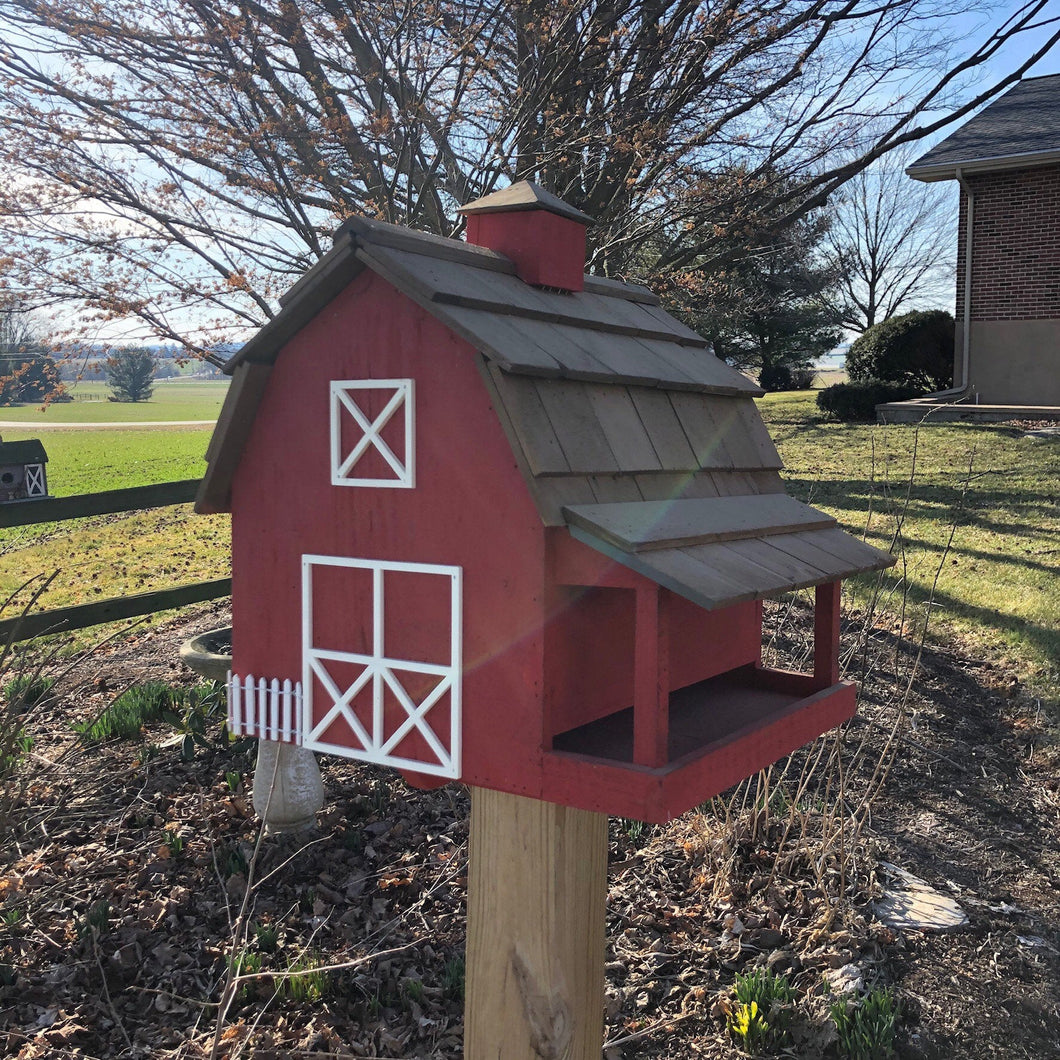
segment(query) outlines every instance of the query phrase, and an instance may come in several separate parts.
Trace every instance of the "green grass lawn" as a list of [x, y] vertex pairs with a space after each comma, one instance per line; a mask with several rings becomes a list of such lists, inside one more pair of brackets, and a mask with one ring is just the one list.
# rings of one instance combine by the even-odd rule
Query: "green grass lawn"
[[[787, 468], [784, 475], [790, 493], [835, 515], [846, 528], [885, 548], [894, 540], [900, 559], [890, 578], [900, 582], [891, 596], [893, 611], [905, 585], [921, 619], [930, 598], [932, 627], [936, 632], [959, 636], [983, 654], [1015, 668], [1033, 691], [1052, 700], [1060, 699], [1060, 439], [1036, 439], [1005, 425], [882, 426], [841, 424], [818, 416], [813, 392], [768, 395], [758, 403]], [[864, 596], [869, 588], [864, 581], [853, 588]], [[908, 633], [916, 621], [905, 622]]]
[[0, 408], [0, 421], [19, 422], [28, 424], [169, 421], [203, 421], [216, 419], [228, 387], [228, 381], [167, 381], [156, 382], [151, 400], [145, 402], [125, 403], [108, 401], [109, 390], [103, 382], [81, 382], [69, 385], [76, 400], [68, 402], [56, 402], [44, 408], [34, 405]]
[[[28, 577], [59, 572], [40, 604], [45, 609], [170, 587], [185, 583], [227, 576], [230, 571], [228, 516], [194, 516], [189, 504], [152, 510], [0, 530], [0, 600], [16, 590]], [[204, 455], [211, 433], [210, 429], [156, 428], [142, 429], [41, 432], [48, 455], [48, 491], [59, 496], [201, 477], [205, 471]], [[33, 432], [7, 431], [5, 438], [30, 437]], [[10, 605], [12, 609], [27, 599], [25, 593]]]
[[68, 430], [33, 434], [32, 429], [3, 431], [6, 440], [40, 437], [48, 455], [47, 475], [49, 492], [56, 497], [201, 477], [206, 468], [204, 456], [211, 433], [209, 428], [172, 428]]

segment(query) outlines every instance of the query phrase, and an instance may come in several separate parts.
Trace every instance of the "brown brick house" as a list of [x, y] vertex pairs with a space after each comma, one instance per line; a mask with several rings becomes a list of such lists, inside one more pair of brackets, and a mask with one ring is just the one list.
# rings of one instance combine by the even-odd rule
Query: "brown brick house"
[[[908, 176], [924, 181], [955, 180], [960, 184], [954, 390], [929, 398], [929, 403], [956, 402], [989, 406], [1053, 407], [1060, 416], [1060, 74], [1023, 80], [907, 168]], [[1010, 410], [1000, 409], [994, 416], [999, 419]]]

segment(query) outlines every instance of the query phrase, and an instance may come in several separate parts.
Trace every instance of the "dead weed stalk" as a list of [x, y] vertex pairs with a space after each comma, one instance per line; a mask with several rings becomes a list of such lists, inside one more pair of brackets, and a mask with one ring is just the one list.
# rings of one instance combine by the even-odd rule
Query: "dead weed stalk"
[[[872, 813], [885, 789], [907, 733], [910, 703], [928, 636], [939, 578], [951, 553], [973, 473], [974, 452], [970, 455], [959, 498], [950, 517], [948, 538], [940, 551], [929, 590], [919, 603], [913, 591], [910, 549], [902, 531], [913, 493], [917, 442], [914, 438], [912, 473], [899, 490], [890, 488], [886, 465], [878, 478], [874, 447], [872, 481], [879, 483], [879, 506], [872, 504], [864, 530], [870, 532], [873, 514], [889, 521], [891, 549], [898, 557], [896, 576], [881, 571], [859, 605], [855, 589], [847, 588], [849, 621], [845, 624], [841, 673], [859, 682], [859, 714], [853, 721], [705, 804], [690, 823], [696, 838], [689, 845], [703, 858], [697, 876], [716, 903], [733, 905], [762, 895], [767, 906], [772, 895], [805, 895], [814, 907], [798, 940], [805, 951], [820, 945], [876, 890], [876, 859], [871, 830]], [[812, 609], [797, 593], [766, 612], [772, 627], [764, 652], [769, 664], [803, 669], [812, 657]]]
[[15, 624], [6, 640], [0, 644], [0, 838], [7, 840], [2, 848], [10, 857], [20, 857], [23, 839], [46, 830], [49, 818], [62, 811], [62, 806], [48, 801], [40, 803], [25, 797], [34, 785], [61, 775], [69, 757], [82, 749], [80, 741], [71, 741], [59, 754], [49, 758], [35, 750], [33, 731], [41, 716], [54, 702], [54, 692], [71, 672], [110, 641], [122, 637], [143, 620], [124, 625], [70, 655], [72, 639], [56, 635], [19, 641], [17, 624], [35, 610], [40, 599], [60, 572], [56, 571], [50, 575], [37, 575], [27, 580], [0, 604], [0, 615], [13, 606], [26, 590], [31, 589], [29, 598], [18, 610]]

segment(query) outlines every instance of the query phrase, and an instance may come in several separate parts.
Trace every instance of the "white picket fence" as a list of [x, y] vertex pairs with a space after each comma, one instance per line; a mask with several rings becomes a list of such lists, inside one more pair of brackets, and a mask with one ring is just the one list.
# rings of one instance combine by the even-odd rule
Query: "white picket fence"
[[302, 684], [286, 679], [281, 683], [278, 678], [268, 679], [228, 674], [228, 727], [232, 734], [301, 745]]

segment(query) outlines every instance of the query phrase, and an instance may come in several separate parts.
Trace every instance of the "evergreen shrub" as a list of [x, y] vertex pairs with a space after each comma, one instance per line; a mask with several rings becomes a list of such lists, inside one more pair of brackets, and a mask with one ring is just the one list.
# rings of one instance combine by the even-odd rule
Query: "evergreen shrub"
[[873, 379], [855, 382], [834, 384], [817, 393], [817, 405], [819, 409], [843, 421], [874, 421], [876, 417], [875, 409], [878, 404], [906, 400], [921, 395], [919, 388]]
[[913, 311], [887, 320], [868, 328], [851, 346], [847, 354], [846, 367], [850, 381], [860, 383], [881, 380], [914, 388], [917, 395], [945, 389], [951, 385], [954, 359], [954, 319], [947, 311]]

